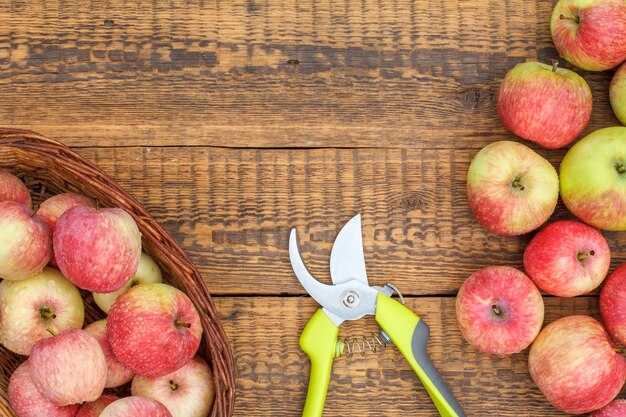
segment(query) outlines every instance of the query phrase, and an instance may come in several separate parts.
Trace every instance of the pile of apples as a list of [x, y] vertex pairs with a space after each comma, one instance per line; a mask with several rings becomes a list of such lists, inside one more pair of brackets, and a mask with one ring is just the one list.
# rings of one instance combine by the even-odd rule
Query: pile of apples
[[[214, 383], [211, 368], [196, 354], [201, 341], [202, 331], [199, 314], [186, 294], [162, 282], [162, 274], [157, 264], [142, 249], [141, 234], [132, 217], [120, 208], [98, 208], [90, 198], [68, 192], [50, 197], [33, 214], [31, 196], [23, 181], [7, 171], [0, 170], [0, 321], [0, 343], [8, 350], [27, 357], [11, 376], [8, 388], [9, 403], [18, 417], [206, 417], [210, 413], [214, 398]], [[94, 301], [109, 317], [84, 327], [85, 305], [80, 290], [92, 292]], [[106, 393], [105, 389], [120, 387], [130, 382], [131, 396], [122, 398]]]
[[[560, 195], [567, 209], [581, 221], [564, 220], [549, 224], [537, 232], [526, 247], [523, 257], [524, 272], [507, 266], [486, 267], [470, 276], [459, 290], [456, 305], [457, 320], [463, 337], [479, 351], [497, 355], [513, 354], [530, 347], [528, 365], [531, 377], [550, 403], [562, 412], [603, 417], [626, 417], [626, 400], [615, 400], [626, 380], [626, 358], [614, 341], [626, 346], [626, 263], [616, 267], [603, 285], [600, 296], [600, 308], [603, 324], [589, 316], [577, 315], [561, 318], [543, 328], [544, 304], [540, 291], [559, 297], [573, 297], [588, 293], [599, 287], [609, 272], [611, 260], [610, 248], [600, 230], [626, 231], [626, 126], [601, 128], [581, 139], [569, 149], [561, 162], [558, 175], [552, 164], [527, 146], [511, 141], [490, 143], [476, 154], [470, 165], [467, 177], [468, 202], [475, 218], [484, 228], [498, 235], [515, 236], [531, 232], [545, 224], [552, 215]], [[527, 62], [515, 66], [504, 78], [498, 96], [498, 114], [509, 131], [546, 149], [558, 149], [570, 145], [584, 131], [592, 112], [592, 92], [584, 79], [573, 71], [536, 62]], [[621, 124], [626, 124], [626, 62], [626, 10], [626, 0], [597, 0], [593, 1], [561, 0], [555, 6], [551, 21], [552, 38], [560, 55], [571, 64], [588, 71], [603, 71], [623, 64], [614, 74], [609, 93], [611, 104]]]

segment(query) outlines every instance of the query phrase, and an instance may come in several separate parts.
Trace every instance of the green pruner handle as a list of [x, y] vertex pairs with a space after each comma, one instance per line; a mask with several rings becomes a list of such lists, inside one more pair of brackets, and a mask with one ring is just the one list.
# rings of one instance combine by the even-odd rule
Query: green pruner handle
[[311, 363], [311, 369], [308, 390], [302, 417], [320, 417], [322, 414], [329, 384], [332, 365], [336, 350], [338, 333], [338, 328], [320, 308], [312, 317], [304, 328], [300, 338], [300, 346], [305, 353], [309, 356]]
[[402, 304], [380, 292], [377, 296], [376, 315], [376, 320], [381, 327], [397, 347], [420, 379], [442, 417], [466, 417], [466, 415], [458, 402], [434, 366], [427, 351], [427, 342], [429, 335], [429, 328], [416, 314]]

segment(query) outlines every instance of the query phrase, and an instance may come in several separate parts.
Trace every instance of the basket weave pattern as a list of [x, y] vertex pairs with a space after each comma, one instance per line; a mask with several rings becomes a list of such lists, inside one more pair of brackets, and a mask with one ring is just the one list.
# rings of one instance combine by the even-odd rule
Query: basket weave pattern
[[[234, 378], [232, 354], [215, 308], [202, 277], [183, 251], [170, 236], [135, 199], [126, 192], [110, 177], [94, 165], [59, 142], [29, 131], [6, 129], [0, 129], [0, 168], [5, 168], [23, 179], [33, 194], [33, 203], [39, 203], [51, 195], [64, 192], [76, 192], [95, 199], [103, 206], [122, 208], [132, 216], [142, 234], [143, 249], [159, 264], [166, 281], [182, 290], [188, 295], [200, 314], [203, 331], [203, 338], [199, 350], [200, 356], [207, 360], [213, 371], [215, 379], [215, 401], [211, 417], [228, 417], [232, 415], [234, 404]], [[0, 346], [0, 366], [2, 373], [0, 380], [0, 416], [14, 416], [8, 405], [7, 390], [10, 375], [25, 358], [17, 355]], [[107, 317], [98, 308], [88, 293], [82, 292], [85, 298], [85, 315], [87, 323]]]

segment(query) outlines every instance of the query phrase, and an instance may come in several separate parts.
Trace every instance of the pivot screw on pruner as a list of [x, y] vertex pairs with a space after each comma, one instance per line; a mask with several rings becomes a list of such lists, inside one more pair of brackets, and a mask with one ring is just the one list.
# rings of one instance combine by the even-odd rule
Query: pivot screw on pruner
[[361, 298], [359, 293], [353, 290], [347, 290], [342, 296], [342, 304], [347, 308], [351, 309], [355, 308], [360, 304], [360, 300]]

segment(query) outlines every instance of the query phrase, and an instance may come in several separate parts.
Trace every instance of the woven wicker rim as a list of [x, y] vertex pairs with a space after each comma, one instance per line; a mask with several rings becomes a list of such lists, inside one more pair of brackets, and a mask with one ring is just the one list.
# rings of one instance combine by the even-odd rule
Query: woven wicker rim
[[[144, 247], [155, 259], [174, 285], [185, 291], [199, 311], [204, 332], [199, 354], [210, 362], [215, 379], [215, 400], [211, 417], [228, 417], [232, 415], [234, 404], [234, 377], [232, 353], [210, 295], [202, 278], [183, 250], [178, 246], [172, 238], [137, 201], [125, 191], [109, 176], [87, 160], [59, 142], [30, 131], [0, 128], [0, 167], [7, 168], [11, 171], [23, 172], [46, 171], [47, 175], [43, 182], [50, 182], [56, 190], [80, 192], [88, 196], [95, 198], [105, 206], [120, 207], [132, 215], [141, 232]], [[13, 416], [6, 399], [6, 391], [10, 372], [24, 359], [8, 351], [3, 351], [0, 360], [3, 373], [0, 383], [0, 411], [2, 415]]]

